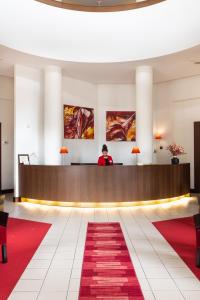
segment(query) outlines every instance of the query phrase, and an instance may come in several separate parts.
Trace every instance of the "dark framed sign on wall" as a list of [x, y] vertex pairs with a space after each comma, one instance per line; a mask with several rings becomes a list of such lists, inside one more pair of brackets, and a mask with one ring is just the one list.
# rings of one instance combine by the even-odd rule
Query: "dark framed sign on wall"
[[30, 161], [29, 154], [18, 154], [18, 164], [20, 164], [29, 165], [30, 163]]

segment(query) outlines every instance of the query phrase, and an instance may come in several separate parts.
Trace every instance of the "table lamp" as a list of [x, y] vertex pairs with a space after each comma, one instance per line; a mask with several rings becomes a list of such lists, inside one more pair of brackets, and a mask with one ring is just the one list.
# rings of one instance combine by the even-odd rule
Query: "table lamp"
[[136, 165], [137, 163], [137, 155], [141, 153], [139, 147], [133, 147], [131, 152], [132, 154], [136, 154]]
[[68, 148], [63, 146], [63, 147], [60, 148], [60, 153], [62, 156], [62, 165], [64, 165], [64, 159], [65, 155], [69, 153], [69, 152]]

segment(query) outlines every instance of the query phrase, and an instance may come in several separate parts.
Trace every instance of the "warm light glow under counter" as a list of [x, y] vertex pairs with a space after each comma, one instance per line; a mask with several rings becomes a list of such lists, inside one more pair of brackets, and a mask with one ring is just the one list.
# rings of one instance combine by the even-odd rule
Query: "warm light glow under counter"
[[117, 206], [122, 206], [127, 204], [134, 205], [135, 202], [141, 202], [142, 205], [147, 201], [154, 201], [162, 199], [168, 199], [182, 196], [190, 193], [190, 164], [181, 164], [179, 165], [165, 165], [119, 166], [101, 167], [93, 165], [71, 166], [24, 165], [19, 165], [19, 185], [20, 197], [27, 199], [36, 199], [42, 201], [51, 201], [55, 204], [57, 202], [64, 202], [69, 206], [83, 206], [87, 203], [103, 206], [104, 203], [107, 204], [111, 203]]

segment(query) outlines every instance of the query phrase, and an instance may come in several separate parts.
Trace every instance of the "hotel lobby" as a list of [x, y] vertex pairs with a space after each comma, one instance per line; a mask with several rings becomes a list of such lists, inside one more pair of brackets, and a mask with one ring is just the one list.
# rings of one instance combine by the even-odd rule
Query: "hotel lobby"
[[95, 300], [175, 300], [200, 300], [200, 70], [200, 0], [194, 0], [27, 0], [2, 0], [0, 4], [0, 222], [0, 242], [2, 261], [0, 256], [0, 300]]

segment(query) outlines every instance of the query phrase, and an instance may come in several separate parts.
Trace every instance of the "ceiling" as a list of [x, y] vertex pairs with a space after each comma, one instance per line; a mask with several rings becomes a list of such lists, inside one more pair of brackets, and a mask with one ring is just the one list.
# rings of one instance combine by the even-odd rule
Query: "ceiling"
[[5, 1], [0, 1], [0, 44], [19, 51], [51, 59], [55, 59], [68, 62], [97, 63], [110, 63], [142, 60], [166, 55], [190, 48], [200, 44], [200, 0], [168, 0], [140, 9], [108, 13], [95, 13], [83, 12], [57, 8], [32, 0], [7, 0]]
[[64, 76], [68, 76], [76, 79], [99, 84], [126, 84], [133, 83], [135, 79], [135, 70], [138, 65], [149, 65], [153, 67], [154, 71], [154, 82], [158, 83], [181, 78], [200, 75], [200, 64], [195, 64], [195, 62], [200, 62], [200, 45], [178, 53], [152, 59], [139, 61], [119, 63], [83, 63], [63, 62], [55, 60], [51, 60], [38, 57], [22, 53], [12, 49], [0, 45], [0, 75], [9, 76], [12, 78], [15, 64], [21, 64], [30, 67], [41, 69], [48, 65], [57, 65], [62, 68]]
[[136, 68], [140, 65], [151, 65], [154, 70], [154, 83], [162, 82], [190, 76], [200, 75], [200, 64], [193, 64], [200, 60], [200, 0], [169, 0], [138, 10], [110, 13], [85, 13], [76, 11], [64, 10], [40, 3], [34, 0], [0, 1], [0, 75], [13, 77], [14, 71], [14, 65], [19, 64], [43, 70], [48, 65], [57, 65], [61, 67], [64, 75], [81, 80], [100, 84], [109, 83], [117, 84], [134, 82]]

